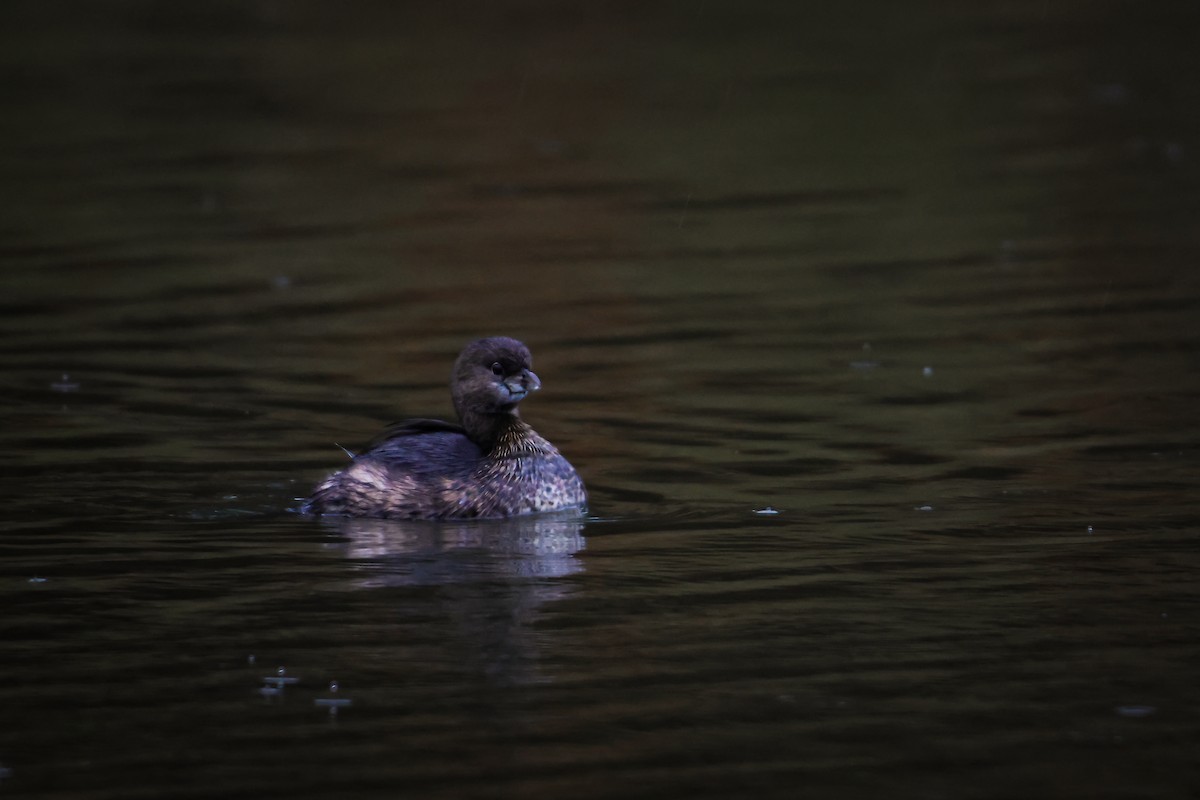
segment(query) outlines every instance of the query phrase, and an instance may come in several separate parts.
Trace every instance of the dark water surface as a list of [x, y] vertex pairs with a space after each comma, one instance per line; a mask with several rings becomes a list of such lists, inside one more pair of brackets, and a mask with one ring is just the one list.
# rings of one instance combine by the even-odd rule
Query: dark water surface
[[[1190, 798], [1200, 796], [1200, 63], [1194, 4], [1038, 1], [969, 4], [595, 3], [6, 3], [1, 11], [0, 346], [4, 520], [0, 533], [0, 795], [75, 798], [241, 797]], [[544, 387], [524, 415], [576, 463], [593, 493], [592, 517], [451, 525], [321, 522], [291, 511], [313, 483], [392, 418], [448, 414], [447, 369], [464, 341], [499, 332], [530, 343]]]

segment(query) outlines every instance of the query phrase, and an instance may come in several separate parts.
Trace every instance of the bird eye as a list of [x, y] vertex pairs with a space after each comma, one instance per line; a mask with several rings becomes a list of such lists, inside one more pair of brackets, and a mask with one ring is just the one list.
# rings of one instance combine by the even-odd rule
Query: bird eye
[[491, 370], [494, 375], [501, 378], [504, 374], [504, 370], [502, 366], [499, 362], [495, 362], [491, 367]]

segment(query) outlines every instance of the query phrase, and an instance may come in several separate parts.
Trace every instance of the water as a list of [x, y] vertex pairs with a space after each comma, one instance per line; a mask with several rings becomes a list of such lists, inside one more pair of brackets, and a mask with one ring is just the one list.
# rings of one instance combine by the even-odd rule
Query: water
[[[1184, 4], [1017, 3], [804, 9], [762, 4], [440, 6], [423, 10], [363, 2], [344, 14], [312, 3], [172, 4], [9, 4], [4, 8], [0, 353], [5, 385], [0, 455], [7, 515], [0, 536], [0, 794], [55, 797], [972, 797], [1192, 797], [1197, 791], [1200, 475], [1198, 350], [1196, 12]], [[591, 517], [440, 526], [307, 520], [291, 511], [313, 483], [392, 418], [448, 414], [447, 369], [464, 341], [497, 332], [525, 339], [544, 384], [524, 415], [577, 464], [593, 495]]]

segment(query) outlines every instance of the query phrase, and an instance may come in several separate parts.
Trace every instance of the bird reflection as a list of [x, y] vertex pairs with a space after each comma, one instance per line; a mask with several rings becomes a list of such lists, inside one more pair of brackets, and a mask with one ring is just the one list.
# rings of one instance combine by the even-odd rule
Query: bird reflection
[[583, 568], [576, 554], [584, 549], [583, 522], [575, 512], [568, 515], [538, 515], [505, 519], [434, 523], [430, 522], [352, 518], [338, 519], [333, 525], [346, 539], [342, 552], [366, 573], [357, 584], [364, 588], [384, 586], [460, 584], [506, 578], [559, 578], [580, 572]]
[[568, 597], [575, 587], [564, 578], [584, 571], [579, 554], [585, 547], [584, 520], [573, 512], [568, 515], [537, 515], [499, 520], [440, 522], [347, 518], [324, 521], [343, 535], [342, 553], [353, 566], [352, 584], [359, 589], [417, 589], [403, 592], [401, 603], [415, 615], [449, 618], [453, 624], [442, 630], [425, 630], [459, 655], [453, 657], [491, 683], [516, 684], [545, 681], [550, 677], [537, 674], [537, 639], [532, 624], [543, 605]]

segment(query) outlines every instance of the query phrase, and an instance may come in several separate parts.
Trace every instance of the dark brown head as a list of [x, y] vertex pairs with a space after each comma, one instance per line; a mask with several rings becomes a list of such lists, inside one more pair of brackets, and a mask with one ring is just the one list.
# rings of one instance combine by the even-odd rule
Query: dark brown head
[[540, 381], [531, 369], [532, 357], [527, 347], [515, 339], [504, 337], [491, 337], [472, 342], [462, 351], [453, 368], [451, 386], [455, 408], [464, 425], [469, 431], [480, 417], [493, 417], [499, 415], [517, 415], [517, 404], [530, 393], [540, 388]]

